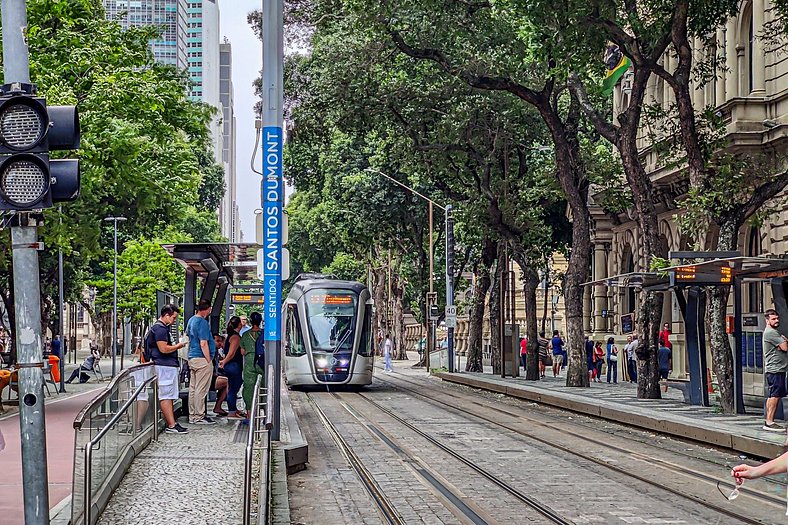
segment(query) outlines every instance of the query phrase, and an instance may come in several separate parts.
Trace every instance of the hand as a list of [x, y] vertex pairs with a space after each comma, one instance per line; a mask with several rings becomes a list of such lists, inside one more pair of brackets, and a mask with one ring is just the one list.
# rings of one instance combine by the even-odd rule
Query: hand
[[759, 477], [755, 471], [755, 467], [745, 464], [741, 464], [734, 467], [731, 471], [731, 476], [734, 478], [736, 485], [742, 485], [745, 479], [754, 479]]
[[224, 360], [220, 360], [222, 361], [219, 361], [218, 366], [219, 369], [223, 369], [225, 365], [226, 364]]
[[177, 345], [178, 347], [178, 349], [183, 348], [187, 345], [186, 344], [185, 342], [181, 342]]

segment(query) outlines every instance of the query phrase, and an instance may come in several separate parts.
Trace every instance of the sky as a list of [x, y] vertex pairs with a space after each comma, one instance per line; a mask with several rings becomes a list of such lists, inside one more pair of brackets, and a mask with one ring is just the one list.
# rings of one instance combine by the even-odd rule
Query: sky
[[[221, 38], [227, 37], [232, 45], [233, 63], [232, 77], [234, 90], [234, 109], [236, 118], [237, 148], [236, 156], [237, 176], [237, 203], [239, 207], [240, 219], [244, 242], [254, 242], [254, 210], [260, 207], [260, 176], [253, 173], [250, 164], [255, 145], [254, 106], [256, 99], [252, 83], [259, 75], [262, 65], [262, 44], [255, 36], [246, 19], [249, 12], [261, 7], [262, 0], [219, 0]], [[261, 162], [259, 153], [255, 160], [259, 170]]]

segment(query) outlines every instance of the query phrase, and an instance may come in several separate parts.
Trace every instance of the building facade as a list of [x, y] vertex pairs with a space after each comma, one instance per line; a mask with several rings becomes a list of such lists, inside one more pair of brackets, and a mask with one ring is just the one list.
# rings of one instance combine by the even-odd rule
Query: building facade
[[222, 234], [231, 242], [241, 242], [240, 229], [237, 204], [236, 203], [237, 190], [236, 185], [236, 120], [234, 112], [234, 96], [232, 78], [232, 44], [225, 38], [223, 43], [219, 45], [220, 57], [219, 77], [220, 101], [222, 112], [222, 138], [223, 136], [221, 162], [224, 168], [226, 191], [219, 212], [219, 217], [222, 228]]
[[[696, 110], [710, 105], [724, 121], [730, 151], [781, 158], [788, 152], [788, 55], [760, 36], [772, 18], [770, 0], [743, 1], [739, 14], [717, 30], [713, 49], [704, 49], [699, 39], [695, 39], [695, 53], [699, 59], [712, 52], [723, 58], [725, 65], [714, 80], [693, 90], [693, 103]], [[594, 280], [635, 271], [649, 271], [649, 265], [642, 253], [639, 228], [627, 212], [614, 217], [592, 202], [591, 209], [594, 221], [592, 233], [593, 239], [592, 275]], [[689, 238], [679, 230], [674, 217], [681, 212], [680, 201], [689, 188], [682, 168], [661, 164], [644, 132], [640, 138], [642, 157], [660, 198], [657, 207], [662, 245], [669, 251], [693, 249]], [[585, 323], [587, 331], [600, 338], [610, 334], [622, 339], [622, 315], [637, 313], [640, 297], [633, 289], [597, 287], [585, 289]], [[784, 254], [788, 251], [788, 209], [783, 196], [776, 203], [777, 211], [760, 227], [745, 226], [739, 233], [739, 249], [743, 255]], [[671, 326], [674, 354], [674, 376], [682, 378], [688, 375], [683, 335], [684, 326], [673, 291], [665, 292], [662, 319]], [[768, 283], [748, 283], [743, 288], [744, 311], [758, 315], [773, 305]], [[653, 75], [648, 87], [647, 101], [667, 108], [676, 101], [673, 92], [662, 80]], [[717, 233], [712, 226], [700, 241], [700, 250], [716, 249]], [[627, 76], [614, 92], [614, 108], [627, 103]], [[676, 58], [666, 54], [664, 65], [671, 71], [676, 67]]]

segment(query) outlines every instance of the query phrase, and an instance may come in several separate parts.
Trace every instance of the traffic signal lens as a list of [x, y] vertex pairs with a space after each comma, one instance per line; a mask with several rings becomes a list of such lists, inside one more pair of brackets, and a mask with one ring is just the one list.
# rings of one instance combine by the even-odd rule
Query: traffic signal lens
[[21, 207], [33, 205], [39, 201], [46, 193], [49, 187], [47, 175], [41, 166], [28, 160], [17, 160], [7, 163], [0, 174], [0, 188], [5, 198], [13, 204]]
[[32, 107], [26, 104], [14, 104], [7, 106], [0, 116], [0, 131], [4, 143], [9, 147], [18, 150], [23, 150], [31, 148], [37, 145], [43, 138], [45, 131], [45, 120], [41, 114]]

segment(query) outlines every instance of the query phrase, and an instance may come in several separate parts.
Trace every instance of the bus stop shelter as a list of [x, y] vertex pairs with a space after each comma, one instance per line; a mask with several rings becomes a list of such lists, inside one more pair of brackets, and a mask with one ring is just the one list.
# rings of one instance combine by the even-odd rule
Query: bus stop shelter
[[[731, 286], [733, 291], [734, 379], [734, 400], [736, 413], [745, 414], [743, 383], [744, 347], [742, 319], [742, 283], [769, 281], [773, 297], [774, 309], [784, 318], [788, 318], [788, 302], [786, 298], [788, 283], [788, 257], [744, 257], [735, 252], [670, 252], [670, 259], [687, 260], [709, 259], [699, 262], [682, 264], [665, 268], [657, 272], [638, 272], [618, 275], [587, 283], [585, 285], [635, 288], [654, 292], [674, 291], [685, 323], [685, 334], [690, 376], [689, 395], [691, 404], [709, 406], [708, 391], [705, 322], [706, 300], [705, 289], [712, 286]], [[788, 324], [779, 327], [783, 333], [788, 333]]]
[[187, 319], [194, 315], [199, 300], [209, 300], [212, 305], [210, 324], [212, 332], [216, 333], [220, 332], [220, 320], [222, 309], [225, 305], [228, 290], [231, 285], [250, 281], [256, 278], [257, 263], [256, 255], [261, 246], [255, 243], [182, 243], [161, 245], [185, 270], [185, 279], [183, 309], [183, 317]]

